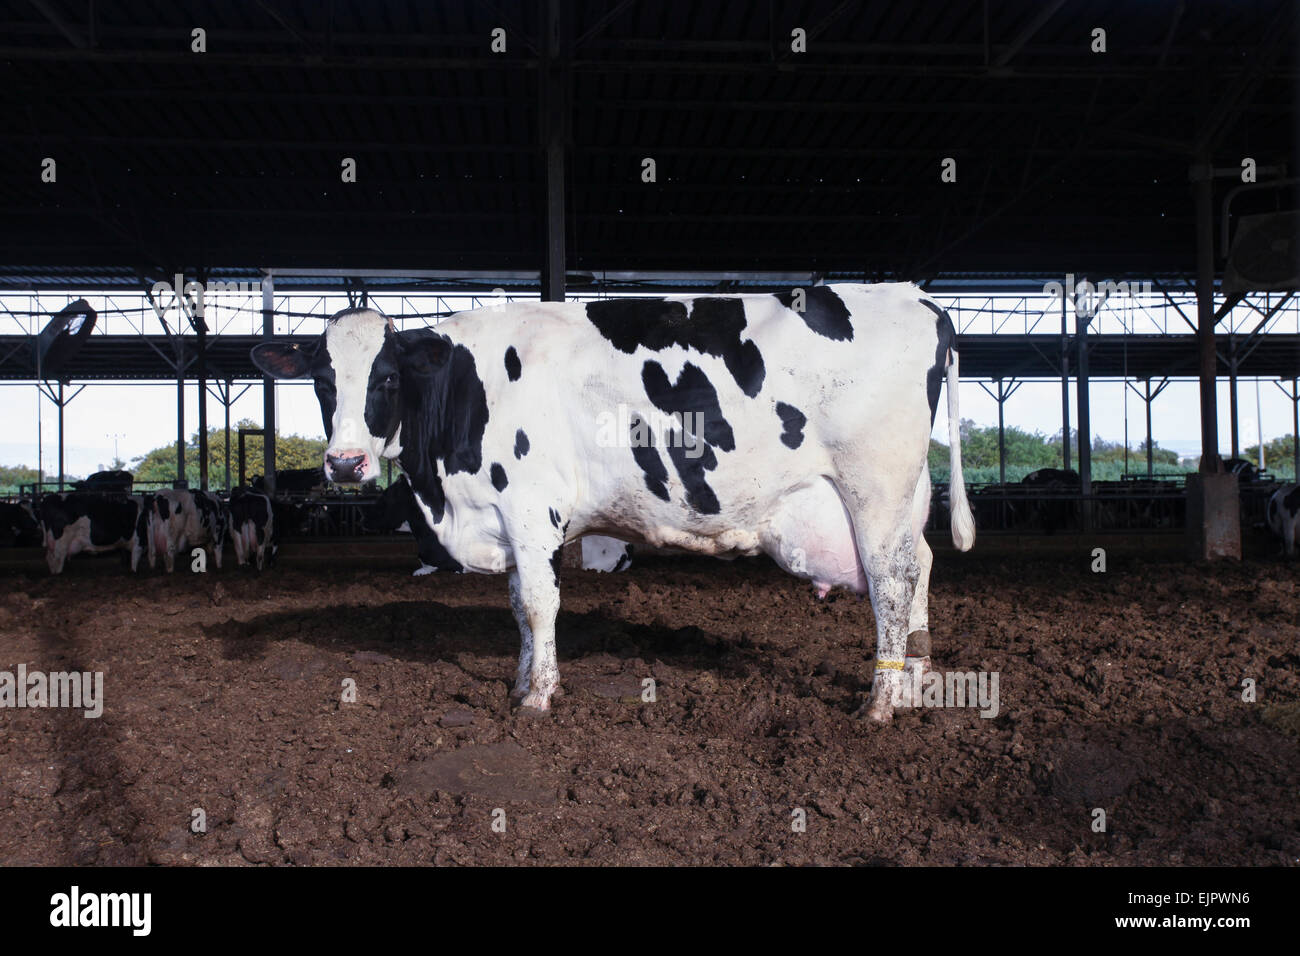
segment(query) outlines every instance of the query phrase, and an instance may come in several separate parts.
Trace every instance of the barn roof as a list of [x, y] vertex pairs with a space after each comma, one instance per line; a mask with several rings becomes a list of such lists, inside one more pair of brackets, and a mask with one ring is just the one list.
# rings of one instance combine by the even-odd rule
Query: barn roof
[[[570, 120], [567, 138], [567, 266], [572, 272], [803, 271], [855, 278], [1024, 278], [1064, 272], [1181, 278], [1195, 270], [1195, 242], [1188, 168], [1198, 147], [1208, 145], [1214, 166], [1230, 170], [1249, 155], [1262, 168], [1293, 165], [1297, 147], [1296, 5], [1292, 1], [958, 0], [931, 2], [576, 0], [562, 5]], [[544, 2], [250, 1], [0, 3], [0, 288], [133, 287], [169, 274], [250, 273], [266, 265], [290, 269], [429, 270], [534, 273], [540, 268], [544, 203], [538, 101]], [[1297, 205], [1294, 196], [1262, 192], [1244, 196], [1236, 211]], [[357, 182], [340, 182], [343, 158], [357, 160]], [[943, 159], [956, 160], [956, 183], [939, 182]], [[795, 28], [807, 31], [807, 53], [791, 52]], [[57, 182], [41, 182], [45, 157], [57, 161]], [[206, 30], [206, 53], [190, 51], [195, 28]], [[492, 53], [491, 33], [505, 29], [506, 52]], [[645, 158], [655, 159], [657, 182], [641, 181]], [[1095, 29], [1106, 31], [1106, 53], [1091, 51]]]

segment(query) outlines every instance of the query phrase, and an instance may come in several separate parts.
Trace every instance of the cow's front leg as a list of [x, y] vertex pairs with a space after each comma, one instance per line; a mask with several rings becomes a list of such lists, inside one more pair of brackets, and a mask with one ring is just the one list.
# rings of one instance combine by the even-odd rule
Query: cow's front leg
[[[525, 627], [531, 634], [531, 653], [527, 673], [527, 692], [522, 696], [521, 707], [537, 711], [549, 710], [552, 695], [557, 691], [559, 679], [555, 643], [555, 623], [559, 607], [558, 577], [550, 552], [529, 547], [515, 547], [516, 570], [511, 576], [512, 591], [516, 578], [518, 582], [518, 597], [522, 607], [521, 638], [526, 644]], [[512, 592], [512, 607], [516, 600]], [[523, 668], [521, 652], [521, 673]]]
[[513, 701], [518, 702], [528, 695], [530, 683], [530, 675], [533, 653], [533, 635], [528, 620], [522, 595], [519, 573], [516, 569], [509, 574], [509, 592], [511, 609], [519, 630], [521, 642], [515, 684], [510, 696]]

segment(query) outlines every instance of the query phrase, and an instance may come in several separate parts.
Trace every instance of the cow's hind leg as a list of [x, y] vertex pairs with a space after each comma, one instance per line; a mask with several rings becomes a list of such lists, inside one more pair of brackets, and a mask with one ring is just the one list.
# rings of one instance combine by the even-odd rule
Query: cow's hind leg
[[911, 527], [909, 500], [891, 502], [887, 492], [850, 497], [846, 501], [854, 515], [854, 531], [861, 562], [866, 572], [877, 631], [877, 651], [870, 699], [864, 707], [866, 716], [882, 724], [891, 720], [895, 702], [901, 702], [909, 624], [920, 569]]
[[[519, 629], [521, 644], [515, 683], [510, 695], [511, 699], [517, 702], [528, 696], [533, 652], [533, 636], [524, 604], [518, 570], [511, 572], [509, 578], [509, 590], [511, 609]], [[415, 574], [423, 572], [423, 568]]]
[[53, 576], [62, 573], [67, 558], [68, 546], [68, 530], [58, 539], [54, 539], [51, 535], [47, 535], [46, 557], [49, 570]]
[[175, 567], [175, 562], [177, 551], [183, 549], [185, 542], [183, 538], [179, 539], [173, 537], [169, 534], [167, 538], [166, 547], [164, 554], [164, 558], [165, 568], [168, 574], [174, 573]]
[[914, 539], [917, 567], [917, 576], [909, 615], [903, 686], [900, 692], [899, 704], [903, 706], [919, 706], [921, 702], [913, 699], [915, 690], [921, 688], [921, 679], [931, 668], [931, 636], [928, 625], [928, 592], [929, 578], [933, 561], [933, 553], [922, 536]]
[[909, 615], [903, 688], [899, 700], [901, 706], [920, 706], [920, 700], [913, 700], [913, 691], [921, 686], [921, 679], [931, 666], [931, 638], [928, 619], [929, 580], [933, 561], [933, 553], [924, 538], [924, 528], [929, 516], [931, 493], [930, 476], [926, 468], [920, 476], [914, 498], [911, 525], [918, 566], [918, 574]]
[[242, 528], [234, 528], [232, 531], [232, 542], [234, 549], [237, 567], [246, 565], [248, 559], [248, 555], [245, 546], [244, 536]]

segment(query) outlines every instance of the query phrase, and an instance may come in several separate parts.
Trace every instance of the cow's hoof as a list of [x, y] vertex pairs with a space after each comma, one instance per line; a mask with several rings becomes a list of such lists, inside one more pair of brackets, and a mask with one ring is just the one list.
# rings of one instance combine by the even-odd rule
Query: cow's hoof
[[890, 724], [893, 720], [893, 709], [891, 705], [887, 704], [882, 707], [872, 704], [867, 709], [866, 716], [868, 721], [873, 724], [884, 725]]
[[548, 712], [550, 708], [551, 693], [545, 693], [534, 689], [524, 696], [520, 701], [518, 706], [521, 711], [530, 710], [534, 710], [540, 712]]
[[867, 700], [862, 703], [854, 713], [854, 717], [865, 721], [870, 725], [887, 725], [893, 722], [893, 707], [887, 702], [882, 705], [877, 702]]

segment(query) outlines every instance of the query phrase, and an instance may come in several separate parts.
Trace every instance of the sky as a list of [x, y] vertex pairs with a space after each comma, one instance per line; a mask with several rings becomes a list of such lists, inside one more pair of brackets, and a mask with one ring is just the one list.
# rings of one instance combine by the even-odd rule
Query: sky
[[[65, 408], [65, 473], [80, 476], [110, 465], [115, 453], [127, 462], [176, 439], [176, 393], [174, 383], [90, 383]], [[46, 472], [57, 474], [57, 409], [48, 399], [40, 399], [33, 383], [0, 383], [0, 465], [36, 464], [39, 421]], [[1175, 381], [1154, 401], [1153, 432], [1158, 445], [1191, 456], [1200, 452], [1198, 387], [1196, 381]], [[1050, 435], [1061, 429], [1061, 383], [1026, 381], [1006, 403], [1006, 424]], [[281, 433], [324, 437], [319, 410], [310, 382], [277, 383], [278, 426]], [[1092, 432], [1110, 441], [1124, 440], [1126, 390], [1119, 381], [1091, 382]], [[1264, 440], [1292, 432], [1292, 403], [1270, 379], [1258, 383]], [[31, 316], [27, 328], [13, 327], [23, 311], [58, 310], [72, 297], [0, 296], [0, 303], [20, 314], [18, 318], [0, 316], [0, 332], [28, 331], [44, 319]], [[961, 416], [982, 425], [997, 425], [997, 404], [975, 380], [960, 384]], [[1261, 423], [1256, 413], [1256, 381], [1243, 378], [1239, 385], [1241, 447], [1255, 444]], [[468, 301], [419, 297], [375, 303], [390, 315], [468, 307]], [[985, 333], [1001, 321], [1004, 331], [1024, 331], [1031, 319], [1009, 312], [993, 319], [954, 313], [955, 320], [966, 330]], [[277, 308], [325, 316], [347, 304], [331, 298], [304, 296], [277, 297]], [[260, 312], [245, 308], [225, 314], [214, 310], [217, 330], [245, 332], [260, 324]], [[254, 384], [231, 408], [232, 423], [244, 418], [262, 421], [262, 385]], [[1130, 389], [1126, 401], [1129, 446], [1135, 447], [1146, 437], [1143, 403]], [[153, 329], [139, 311], [103, 317], [95, 333], [107, 326], [113, 333]], [[1228, 384], [1219, 382], [1220, 453], [1229, 453]], [[186, 435], [197, 428], [197, 388], [192, 382], [186, 389]], [[277, 320], [277, 331], [288, 332], [292, 322], [305, 334], [321, 327], [317, 318], [290, 317]], [[225, 417], [219, 400], [207, 398], [209, 427], [222, 426]], [[946, 402], [941, 401], [933, 437], [947, 442]], [[1295, 332], [1300, 312], [1283, 311], [1275, 330]], [[95, 308], [136, 301], [130, 296], [113, 296], [111, 301], [90, 297]], [[1139, 332], [1154, 331], [1120, 312], [1114, 319]], [[1077, 427], [1077, 400], [1071, 387], [1071, 421]], [[406, 328], [426, 323], [419, 318], [406, 320]], [[1249, 330], [1253, 325], [1248, 314], [1238, 320]], [[1053, 331], [1050, 324], [1033, 327], [1038, 332]]]

